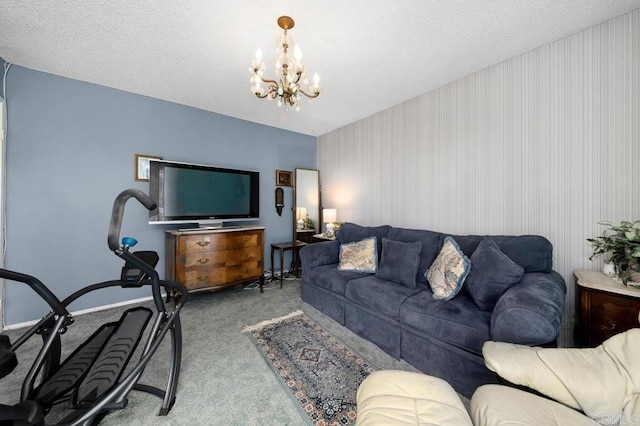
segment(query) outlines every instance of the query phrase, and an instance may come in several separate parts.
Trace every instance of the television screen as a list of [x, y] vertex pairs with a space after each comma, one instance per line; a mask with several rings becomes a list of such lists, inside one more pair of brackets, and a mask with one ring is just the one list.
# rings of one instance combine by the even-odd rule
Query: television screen
[[149, 223], [195, 223], [206, 224], [212, 222], [259, 219], [259, 172], [221, 168], [210, 166], [153, 160], [150, 164], [150, 196], [158, 203], [158, 207], [150, 213]]

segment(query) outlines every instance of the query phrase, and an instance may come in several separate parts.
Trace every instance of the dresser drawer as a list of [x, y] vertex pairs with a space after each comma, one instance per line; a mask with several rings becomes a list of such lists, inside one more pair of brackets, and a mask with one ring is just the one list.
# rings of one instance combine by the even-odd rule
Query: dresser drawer
[[636, 299], [622, 297], [618, 295], [596, 292], [592, 292], [590, 296], [591, 309], [590, 313], [591, 327], [591, 337], [592, 343], [601, 342], [616, 334], [638, 326], [638, 316], [640, 312], [640, 300]]
[[254, 261], [227, 267], [205, 269], [207, 268], [196, 268], [185, 271], [183, 279], [179, 280], [189, 289], [194, 289], [220, 286], [237, 281], [245, 280], [249, 277], [259, 278], [262, 274], [262, 266], [261, 262]]
[[258, 246], [249, 247], [236, 249], [215, 251], [211, 252], [191, 253], [185, 255], [177, 260], [180, 265], [186, 270], [202, 267], [205, 268], [230, 266], [244, 263], [250, 261], [261, 261], [263, 256], [262, 247]]
[[261, 245], [260, 238], [261, 234], [257, 232], [246, 232], [237, 234], [206, 234], [180, 237], [178, 251], [180, 253], [189, 253], [206, 252], [238, 248]]

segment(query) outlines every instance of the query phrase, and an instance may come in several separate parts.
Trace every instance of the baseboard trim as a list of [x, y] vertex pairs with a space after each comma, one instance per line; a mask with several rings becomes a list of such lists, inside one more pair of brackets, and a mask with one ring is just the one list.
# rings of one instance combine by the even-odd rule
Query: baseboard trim
[[[101, 311], [113, 308], [136, 304], [148, 301], [153, 299], [152, 295], [142, 298], [129, 300], [106, 305], [75, 311], [69, 312], [75, 317], [82, 315]], [[8, 330], [20, 329], [20, 328], [33, 326], [35, 324], [40, 320], [36, 320], [13, 324], [4, 326], [3, 331]]]

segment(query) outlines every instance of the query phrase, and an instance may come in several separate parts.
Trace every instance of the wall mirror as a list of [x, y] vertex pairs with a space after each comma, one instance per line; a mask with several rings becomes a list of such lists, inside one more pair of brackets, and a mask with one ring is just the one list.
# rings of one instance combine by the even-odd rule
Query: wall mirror
[[293, 224], [294, 240], [299, 240], [305, 242], [312, 242], [313, 235], [321, 232], [320, 199], [320, 183], [318, 170], [296, 168], [294, 180]]

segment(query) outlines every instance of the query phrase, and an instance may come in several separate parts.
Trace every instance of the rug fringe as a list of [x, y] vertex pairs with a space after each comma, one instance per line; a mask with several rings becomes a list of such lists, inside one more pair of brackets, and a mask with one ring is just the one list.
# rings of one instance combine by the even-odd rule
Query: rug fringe
[[258, 330], [268, 325], [280, 322], [289, 318], [303, 314], [302, 310], [297, 310], [284, 316], [276, 318], [269, 320], [265, 320], [261, 322], [251, 326], [247, 325], [243, 328], [242, 333], [251, 332]]

